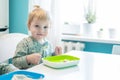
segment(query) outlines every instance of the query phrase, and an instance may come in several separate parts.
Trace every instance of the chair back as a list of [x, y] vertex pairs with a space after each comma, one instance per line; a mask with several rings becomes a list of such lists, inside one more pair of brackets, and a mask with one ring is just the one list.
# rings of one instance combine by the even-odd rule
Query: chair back
[[8, 34], [5, 34], [1, 36], [0, 37], [0, 63], [6, 60], [8, 60], [8, 59], [13, 57], [15, 53], [16, 48], [17, 44], [24, 38], [29, 36], [28, 35], [20, 33], [12, 33]]

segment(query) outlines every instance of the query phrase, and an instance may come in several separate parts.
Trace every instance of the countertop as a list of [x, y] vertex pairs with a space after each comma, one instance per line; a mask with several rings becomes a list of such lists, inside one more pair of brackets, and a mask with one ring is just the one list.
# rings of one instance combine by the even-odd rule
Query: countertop
[[67, 40], [80, 41], [93, 42], [105, 43], [112, 44], [120, 44], [120, 39], [118, 38], [106, 38], [108, 37], [104, 38], [92, 37], [88, 37], [77, 35], [62, 35], [62, 40]]

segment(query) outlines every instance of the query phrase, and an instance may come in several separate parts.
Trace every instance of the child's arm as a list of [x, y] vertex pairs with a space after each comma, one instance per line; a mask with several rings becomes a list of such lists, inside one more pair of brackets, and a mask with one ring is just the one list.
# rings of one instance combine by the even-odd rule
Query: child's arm
[[50, 42], [48, 45], [49, 46], [49, 50], [52, 56], [58, 55], [62, 54], [62, 47], [61, 46], [57, 46], [56, 45], [55, 50], [53, 48]]
[[20, 42], [17, 46], [16, 48], [16, 52], [14, 53], [16, 53], [14, 57], [13, 58], [12, 63], [17, 67], [21, 69], [25, 69], [33, 66], [39, 63], [41, 59], [41, 54], [39, 53], [33, 53], [37, 51], [33, 51], [31, 50], [35, 50], [30, 47], [34, 46], [33, 41], [29, 38], [27, 39], [25, 39]]
[[56, 46], [55, 51], [55, 55], [59, 55], [62, 54], [62, 48], [60, 46]]
[[17, 67], [21, 69], [25, 69], [33, 66], [39, 64], [39, 63], [41, 59], [41, 55], [38, 53], [33, 53], [29, 55], [28, 55], [15, 58], [13, 58], [13, 64]]
[[40, 53], [34, 53], [30, 55], [27, 55], [26, 57], [27, 63], [30, 64], [34, 64], [35, 65], [39, 64], [40, 60], [41, 60], [41, 56]]
[[27, 63], [26, 56], [29, 55], [28, 50], [29, 49], [28, 42], [26, 40], [22, 40], [17, 46], [16, 48], [15, 55], [13, 58], [12, 63], [17, 67], [21, 69], [24, 68], [28, 68], [33, 66], [34, 65], [30, 65]]
[[20, 69], [25, 69], [33, 66], [34, 65], [29, 65], [26, 59], [27, 56], [26, 55], [22, 56], [17, 56], [22, 54], [20, 53], [16, 53], [18, 54], [14, 57], [13, 58], [12, 63], [17, 67]]

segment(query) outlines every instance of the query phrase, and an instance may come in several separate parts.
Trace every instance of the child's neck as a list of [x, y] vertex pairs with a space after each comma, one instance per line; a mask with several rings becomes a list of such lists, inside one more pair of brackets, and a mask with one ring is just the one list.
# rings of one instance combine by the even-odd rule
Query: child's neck
[[41, 39], [37, 41], [41, 44], [44, 44], [45, 40], [46, 39]]

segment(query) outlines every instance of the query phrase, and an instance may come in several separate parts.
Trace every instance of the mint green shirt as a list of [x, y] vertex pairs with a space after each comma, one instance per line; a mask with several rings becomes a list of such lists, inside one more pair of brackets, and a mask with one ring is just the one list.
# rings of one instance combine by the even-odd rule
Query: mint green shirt
[[34, 66], [33, 64], [28, 64], [26, 58], [26, 56], [34, 53], [38, 53], [42, 55], [42, 58], [49, 56], [55, 55], [54, 54], [50, 43], [46, 40], [45, 41], [43, 44], [41, 44], [36, 40], [32, 37], [31, 36], [26, 38], [25, 38], [20, 42], [18, 44], [16, 48], [15, 55], [13, 58], [12, 63], [17, 67], [21, 69], [24, 69]]

